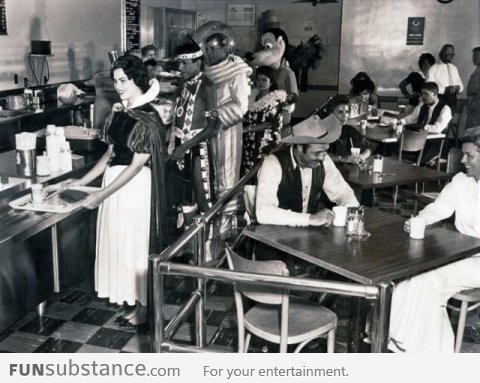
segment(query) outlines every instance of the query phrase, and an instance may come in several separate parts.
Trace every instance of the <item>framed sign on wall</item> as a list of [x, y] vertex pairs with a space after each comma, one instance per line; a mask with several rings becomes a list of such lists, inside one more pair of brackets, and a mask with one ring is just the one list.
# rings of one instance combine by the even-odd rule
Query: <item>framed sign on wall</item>
[[227, 25], [234, 26], [255, 26], [256, 16], [256, 11], [255, 4], [227, 4]]

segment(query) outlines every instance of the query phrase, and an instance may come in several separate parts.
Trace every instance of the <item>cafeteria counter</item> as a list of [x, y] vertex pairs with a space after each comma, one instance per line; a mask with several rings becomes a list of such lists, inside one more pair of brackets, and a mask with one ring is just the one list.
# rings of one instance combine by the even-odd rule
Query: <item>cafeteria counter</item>
[[67, 288], [93, 276], [93, 267], [95, 248], [95, 231], [96, 211], [77, 209], [68, 213], [58, 214], [14, 209], [9, 206], [9, 202], [30, 193], [30, 184], [40, 182], [46, 185], [55, 184], [69, 178], [77, 178], [86, 173], [101, 156], [102, 152], [83, 153], [83, 162], [77, 162], [72, 171], [56, 173], [46, 177], [26, 177], [16, 172], [15, 151], [0, 153], [0, 174], [4, 181], [9, 181], [9, 188], [0, 191], [0, 333], [51, 296], [58, 290]]

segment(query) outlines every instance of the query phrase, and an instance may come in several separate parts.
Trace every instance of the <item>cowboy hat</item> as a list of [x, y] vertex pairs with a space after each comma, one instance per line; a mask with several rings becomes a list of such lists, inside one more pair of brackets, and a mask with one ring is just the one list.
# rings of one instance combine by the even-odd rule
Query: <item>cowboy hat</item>
[[329, 144], [335, 141], [340, 137], [342, 125], [340, 121], [333, 114], [321, 120], [317, 114], [313, 114], [313, 115], [292, 127], [292, 134], [282, 139], [281, 142], [289, 144]]

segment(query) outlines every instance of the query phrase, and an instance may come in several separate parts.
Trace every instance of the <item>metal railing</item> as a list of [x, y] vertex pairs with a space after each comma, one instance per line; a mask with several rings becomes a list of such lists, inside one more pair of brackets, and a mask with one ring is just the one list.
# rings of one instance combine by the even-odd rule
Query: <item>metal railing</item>
[[[153, 274], [152, 290], [153, 304], [153, 318], [154, 328], [152, 334], [153, 352], [205, 352], [206, 342], [205, 306], [206, 292], [206, 280], [213, 280], [231, 283], [239, 282], [243, 283], [287, 288], [291, 290], [308, 291], [366, 298], [379, 301], [378, 305], [390, 304], [389, 299], [383, 299], [382, 287], [361, 285], [356, 283], [329, 281], [240, 272], [217, 268], [223, 262], [224, 257], [210, 267], [205, 267], [206, 261], [206, 228], [230, 199], [243, 191], [243, 187], [255, 176], [262, 163], [259, 163], [232, 188], [224, 197], [219, 200], [203, 215], [195, 217], [194, 223], [171, 245], [160, 254], [150, 254], [151, 269]], [[174, 275], [195, 278], [195, 290], [165, 327], [165, 296], [164, 281], [165, 275]], [[183, 322], [191, 313], [195, 308], [195, 346], [176, 345], [171, 339]], [[195, 266], [175, 263], [171, 260], [192, 240], [194, 241], [194, 256]], [[381, 314], [374, 321], [374, 334], [384, 329], [385, 318]], [[375, 339], [371, 351], [376, 352], [386, 347], [380, 336]], [[209, 347], [208, 351], [216, 351], [213, 347]]]

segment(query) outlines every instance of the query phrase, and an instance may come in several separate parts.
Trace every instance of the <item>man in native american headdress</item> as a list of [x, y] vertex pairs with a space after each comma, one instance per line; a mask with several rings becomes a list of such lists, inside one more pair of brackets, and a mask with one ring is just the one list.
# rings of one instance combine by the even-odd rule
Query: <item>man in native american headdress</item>
[[181, 178], [191, 181], [192, 188], [186, 187], [189, 199], [193, 188], [195, 200], [182, 201], [182, 204], [197, 204], [198, 210], [205, 212], [211, 205], [213, 190], [211, 183], [213, 176], [209, 160], [209, 138], [216, 133], [214, 125], [214, 119], [206, 116], [206, 112], [216, 107], [214, 86], [205, 76], [203, 72], [203, 53], [200, 47], [194, 42], [189, 42], [176, 48], [176, 59], [179, 64], [179, 70], [182, 76], [181, 90], [175, 105], [172, 128], [168, 152], [177, 163]]

